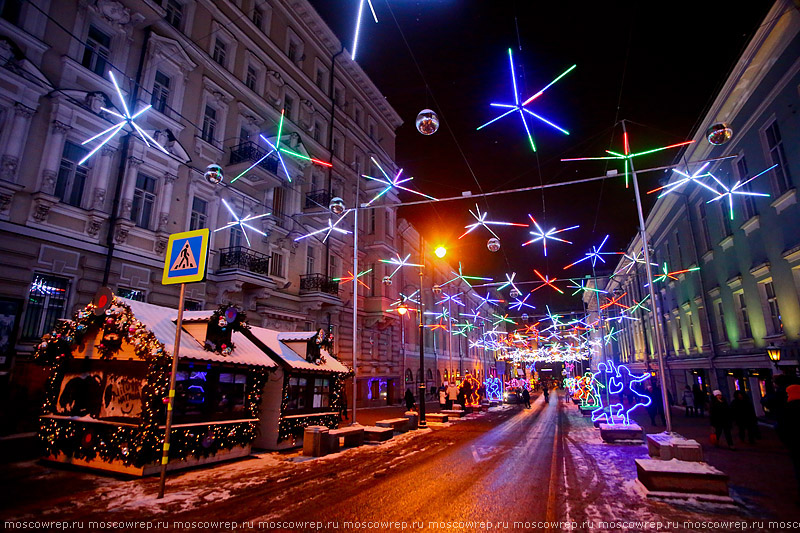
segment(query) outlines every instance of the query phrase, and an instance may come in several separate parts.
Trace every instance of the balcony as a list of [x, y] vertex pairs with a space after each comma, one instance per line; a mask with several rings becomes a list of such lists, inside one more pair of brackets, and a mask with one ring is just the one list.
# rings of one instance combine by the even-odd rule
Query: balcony
[[219, 271], [236, 270], [243, 270], [265, 276], [269, 276], [269, 256], [241, 246], [220, 249], [219, 255]]
[[339, 289], [339, 285], [338, 281], [334, 281], [329, 277], [323, 274], [300, 275], [300, 295], [318, 292], [326, 293], [334, 296], [338, 296]]
[[306, 193], [304, 209], [310, 210], [317, 209], [321, 209], [328, 210], [332, 196], [327, 190], [321, 189], [320, 190], [316, 190]]
[[246, 141], [230, 148], [231, 152], [229, 167], [225, 170], [231, 180], [252, 166], [241, 179], [253, 185], [258, 184], [264, 184], [269, 188], [281, 185], [282, 181], [278, 176], [279, 159], [274, 155], [266, 156], [270, 152], [253, 141]]

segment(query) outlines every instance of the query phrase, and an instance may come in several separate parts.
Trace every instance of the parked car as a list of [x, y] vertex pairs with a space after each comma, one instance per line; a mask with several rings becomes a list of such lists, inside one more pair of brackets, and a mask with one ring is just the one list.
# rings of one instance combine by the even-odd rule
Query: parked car
[[508, 389], [503, 394], [503, 402], [507, 404], [517, 404], [522, 403], [522, 399], [521, 392], [513, 389]]

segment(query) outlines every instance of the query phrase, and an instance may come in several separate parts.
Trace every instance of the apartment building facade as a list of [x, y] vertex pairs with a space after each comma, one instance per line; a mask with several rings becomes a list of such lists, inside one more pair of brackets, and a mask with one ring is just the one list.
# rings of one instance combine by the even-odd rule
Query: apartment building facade
[[[211, 229], [208, 279], [186, 287], [186, 309], [212, 309], [231, 302], [244, 308], [253, 324], [287, 332], [325, 327], [335, 332], [338, 357], [351, 366], [356, 338], [360, 405], [384, 403], [402, 398], [405, 385], [416, 385], [419, 354], [417, 336], [389, 309], [402, 288], [382, 281], [394, 269], [379, 260], [419, 250], [419, 237], [410, 224], [397, 218], [394, 193], [383, 195], [377, 208], [360, 211], [357, 228], [353, 211], [339, 225], [349, 233], [325, 232], [304, 238], [338, 219], [328, 208], [331, 198], [340, 197], [349, 208], [369, 202], [380, 189], [380, 183], [359, 178], [363, 174], [380, 176], [374, 162], [393, 170], [395, 131], [403, 121], [306, 0], [77, 0], [69, 3], [35, 0], [3, 3], [0, 12], [0, 252], [1, 375], [10, 398], [32, 401], [44, 375], [27, 360], [35, 342], [107, 284], [118, 295], [163, 306], [177, 307], [178, 288], [159, 283], [169, 234], [201, 228]], [[164, 149], [144, 143], [129, 125], [84, 161], [104, 137], [84, 142], [113, 126], [128, 105], [131, 114], [151, 105], [135, 122]], [[426, 343], [426, 361], [432, 385], [454, 372], [439, 359], [445, 339]], [[358, 232], [358, 270], [372, 268], [365, 285], [346, 281], [354, 259], [354, 230]], [[464, 342], [460, 368], [482, 369], [486, 358]], [[450, 279], [450, 267], [442, 261], [425, 278], [432, 286]], [[221, 165], [226, 179], [217, 185], [203, 177], [208, 165]], [[268, 146], [278, 144], [292, 151], [277, 159]], [[257, 231], [230, 222], [266, 214], [250, 223]], [[353, 328], [352, 304], [357, 298], [357, 328]], [[120, 100], [112, 74], [126, 101]]]
[[[680, 170], [719, 191], [716, 195], [692, 179], [658, 200], [647, 218], [646, 226], [658, 276], [666, 272], [689, 271], [657, 280], [655, 305], [647, 301], [635, 311], [636, 320], [622, 320], [616, 328], [621, 330], [610, 346], [616, 358], [639, 369], [656, 370], [651, 312], [654, 308], [663, 332], [670, 390], [677, 399], [685, 386], [697, 383], [709, 390], [720, 389], [730, 399], [736, 390], [743, 390], [753, 398], [757, 413], [764, 414], [760, 400], [772, 390], [772, 376], [777, 373], [797, 374], [800, 343], [800, 208], [797, 204], [797, 181], [800, 177], [800, 120], [796, 112], [800, 102], [800, 12], [790, 1], [777, 1], [748, 45], [692, 137], [695, 142], [682, 153]], [[633, 306], [647, 297], [645, 265], [637, 264], [608, 283], [605, 290], [622, 295], [624, 305]], [[713, 145], [706, 140], [706, 129], [719, 121], [731, 125], [734, 137], [724, 145]], [[642, 245], [639, 235], [628, 245], [627, 256], [641, 255]], [[780, 350], [780, 362], [768, 358], [768, 347]], [[663, 185], [686, 177], [673, 172]], [[727, 157], [704, 166], [703, 160]], [[630, 260], [622, 259], [617, 272]]]

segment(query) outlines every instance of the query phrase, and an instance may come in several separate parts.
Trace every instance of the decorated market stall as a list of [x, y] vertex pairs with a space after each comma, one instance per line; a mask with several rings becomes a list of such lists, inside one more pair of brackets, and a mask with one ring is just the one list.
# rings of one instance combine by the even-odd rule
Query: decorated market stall
[[343, 398], [343, 381], [352, 374], [351, 370], [331, 355], [333, 338], [322, 329], [317, 332], [281, 332], [252, 326], [245, 334], [250, 338], [278, 363], [279, 369], [269, 377], [264, 388], [264, 399], [260, 412], [261, 429], [252, 446], [273, 450], [289, 448], [302, 445], [304, 428], [313, 425], [322, 425], [331, 428], [338, 427]]
[[[60, 321], [52, 333], [44, 336], [35, 353], [35, 359], [50, 369], [40, 426], [40, 435], [49, 458], [56, 461], [138, 475], [147, 475], [158, 471], [163, 446], [166, 405], [178, 310], [112, 297], [102, 306], [91, 304], [77, 312], [73, 319]], [[277, 365], [244, 334], [248, 327], [245, 314], [232, 307], [223, 307], [216, 311], [187, 312], [180, 345], [175, 404], [168, 468], [175, 469], [247, 455], [256, 436], [262, 391], [269, 372], [277, 369]]]

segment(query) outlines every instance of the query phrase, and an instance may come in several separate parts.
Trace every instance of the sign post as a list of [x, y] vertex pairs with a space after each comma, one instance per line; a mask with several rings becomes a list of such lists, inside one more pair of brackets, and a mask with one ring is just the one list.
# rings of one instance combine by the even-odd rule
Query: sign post
[[167, 405], [167, 411], [165, 432], [161, 464], [158, 500], [164, 497], [167, 464], [169, 460], [170, 436], [172, 424], [175, 393], [175, 386], [179, 355], [185, 299], [185, 283], [202, 281], [205, 277], [206, 272], [210, 232], [208, 228], [170, 235], [166, 254], [162, 280], [162, 285], [175, 284], [180, 284], [180, 290], [176, 328]]

